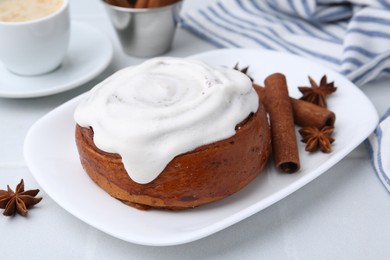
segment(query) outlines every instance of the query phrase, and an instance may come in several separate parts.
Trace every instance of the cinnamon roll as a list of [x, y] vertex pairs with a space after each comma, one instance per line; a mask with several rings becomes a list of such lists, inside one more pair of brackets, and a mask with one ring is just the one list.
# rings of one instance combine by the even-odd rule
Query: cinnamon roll
[[266, 113], [248, 77], [240, 72], [232, 69], [211, 66], [199, 61], [182, 58], [154, 58], [136, 66], [126, 68], [114, 74], [93, 88], [85, 99], [81, 101], [74, 114], [76, 123], [76, 142], [82, 166], [93, 181], [111, 195], [129, 205], [144, 209], [148, 208], [181, 209], [194, 207], [224, 198], [240, 190], [257, 176], [265, 166], [268, 160], [270, 149], [270, 133]]

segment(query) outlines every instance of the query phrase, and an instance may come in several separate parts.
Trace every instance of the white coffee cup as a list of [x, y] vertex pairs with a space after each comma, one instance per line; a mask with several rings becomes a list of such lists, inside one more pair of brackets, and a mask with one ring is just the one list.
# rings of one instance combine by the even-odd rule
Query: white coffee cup
[[8, 22], [0, 21], [0, 61], [4, 64], [7, 69], [16, 74], [27, 76], [37, 75], [47, 73], [59, 67], [66, 54], [69, 43], [70, 33], [69, 0], [63, 0], [63, 4], [59, 9], [48, 15], [34, 20], [18, 22]]

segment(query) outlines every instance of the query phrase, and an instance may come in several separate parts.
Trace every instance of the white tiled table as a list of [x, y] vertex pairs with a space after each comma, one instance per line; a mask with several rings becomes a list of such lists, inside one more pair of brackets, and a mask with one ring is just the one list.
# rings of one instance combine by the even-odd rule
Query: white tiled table
[[[18, 217], [12, 218], [0, 217], [0, 259], [193, 259], [271, 259], [390, 259], [390, 194], [386, 191], [373, 172], [365, 147], [361, 145], [348, 156], [320, 177], [281, 201], [233, 226], [203, 239], [183, 245], [166, 247], [148, 247], [128, 243], [112, 237], [93, 228], [69, 214], [50, 199], [43, 190], [40, 194], [45, 199], [32, 210], [27, 218]], [[25, 165], [23, 157], [23, 140], [30, 126], [39, 118], [54, 108], [75, 96], [86, 91], [113, 72], [130, 64], [138, 63], [143, 60], [127, 56], [122, 53], [110, 24], [99, 0], [85, 0], [81, 1], [71, 0], [71, 12], [73, 20], [87, 23], [98, 28], [108, 35], [114, 44], [115, 50], [113, 62], [100, 76], [88, 83], [74, 90], [48, 97], [21, 100], [15, 99], [0, 99], [0, 189], [4, 189], [7, 184], [17, 184], [22, 177], [30, 188], [39, 188]], [[179, 29], [170, 56], [186, 56], [215, 48], [213, 46], [197, 38], [186, 31]], [[361, 89], [371, 99], [380, 115], [390, 106], [390, 79], [369, 83]], [[203, 1], [188, 0], [183, 8], [193, 8], [207, 2]]]

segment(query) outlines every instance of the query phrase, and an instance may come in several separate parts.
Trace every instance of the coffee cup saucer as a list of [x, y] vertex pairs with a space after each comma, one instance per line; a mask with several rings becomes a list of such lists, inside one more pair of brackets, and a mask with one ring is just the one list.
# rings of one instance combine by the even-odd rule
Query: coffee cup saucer
[[77, 87], [89, 81], [101, 73], [110, 63], [113, 55], [113, 49], [111, 41], [102, 33], [92, 26], [78, 22], [72, 22], [71, 27], [71, 38], [67, 55], [59, 68], [49, 73], [36, 76], [22, 76], [14, 74], [7, 70], [5, 66], [0, 61], [0, 97], [11, 98], [27, 98], [47, 96], [66, 91]]

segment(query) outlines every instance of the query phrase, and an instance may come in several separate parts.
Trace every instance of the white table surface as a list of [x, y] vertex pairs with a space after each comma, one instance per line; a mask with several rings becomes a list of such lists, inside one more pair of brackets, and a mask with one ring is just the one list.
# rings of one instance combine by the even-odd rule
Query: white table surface
[[[205, 259], [390, 259], [390, 195], [384, 188], [373, 171], [363, 143], [344, 159], [324, 174], [288, 197], [256, 214], [220, 232], [197, 241], [182, 245], [166, 247], [147, 247], [121, 241], [91, 227], [68, 213], [52, 201], [45, 191], [40, 191], [43, 201], [30, 211], [27, 219], [19, 216], [11, 218], [0, 216], [0, 259]], [[73, 90], [52, 96], [32, 99], [0, 99], [0, 189], [4, 189], [7, 184], [17, 184], [22, 177], [25, 181], [27, 188], [39, 188], [26, 166], [23, 157], [23, 143], [25, 135], [32, 124], [49, 111], [90, 88], [115, 71], [128, 65], [138, 63], [143, 60], [127, 56], [120, 49], [115, 35], [101, 4], [98, 0], [71, 1], [71, 18], [89, 24], [104, 32], [113, 42], [115, 51], [112, 63], [100, 76], [88, 83]], [[186, 56], [216, 48], [182, 29], [178, 29], [170, 56]], [[390, 78], [367, 84], [361, 88], [374, 104], [380, 116], [390, 105]], [[208, 2], [204, 1], [187, 0], [183, 8], [194, 8]]]

